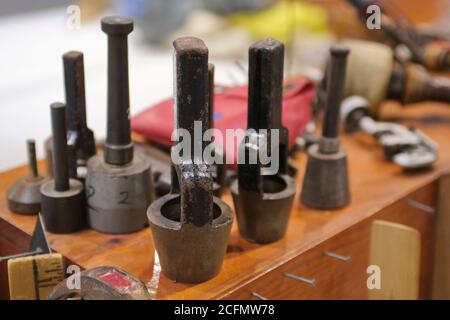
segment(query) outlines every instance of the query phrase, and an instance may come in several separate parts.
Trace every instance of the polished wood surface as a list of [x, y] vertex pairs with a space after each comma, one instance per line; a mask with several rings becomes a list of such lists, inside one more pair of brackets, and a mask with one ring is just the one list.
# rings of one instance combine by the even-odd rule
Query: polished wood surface
[[[360, 134], [342, 136], [342, 142], [349, 155], [350, 182], [352, 194], [352, 203], [348, 207], [338, 210], [321, 212], [304, 207], [298, 200], [298, 192], [300, 188], [306, 159], [304, 153], [295, 154], [294, 161], [299, 170], [296, 200], [293, 209], [286, 238], [269, 245], [259, 245], [248, 242], [240, 237], [234, 225], [222, 271], [212, 280], [196, 285], [187, 285], [173, 282], [161, 273], [155, 259], [150, 230], [146, 229], [129, 235], [109, 235], [87, 230], [68, 235], [49, 234], [51, 246], [67, 258], [85, 268], [103, 265], [112, 265], [123, 268], [149, 283], [150, 288], [156, 299], [176, 299], [221, 298], [229, 296], [268, 273], [298, 257], [309, 250], [319, 246], [340, 233], [374, 216], [387, 207], [437, 180], [446, 170], [450, 169], [450, 108], [446, 105], [440, 104], [425, 103], [412, 108], [389, 114], [390, 117], [400, 118], [402, 122], [419, 127], [440, 145], [440, 157], [432, 170], [411, 174], [405, 173], [397, 166], [384, 160], [381, 150], [373, 139]], [[8, 211], [4, 195], [0, 200], [0, 218], [16, 228], [30, 235], [34, 227], [35, 217], [17, 215]], [[23, 167], [0, 174], [0, 192], [4, 194], [6, 187], [27, 170]], [[222, 198], [232, 206], [231, 196], [227, 193]]]

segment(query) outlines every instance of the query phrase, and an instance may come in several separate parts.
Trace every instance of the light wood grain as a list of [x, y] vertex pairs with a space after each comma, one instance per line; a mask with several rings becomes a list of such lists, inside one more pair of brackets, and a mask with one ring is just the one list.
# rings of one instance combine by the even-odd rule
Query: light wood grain
[[368, 289], [368, 293], [369, 299], [384, 300], [418, 300], [419, 294], [420, 254], [421, 250], [420, 243], [420, 234], [417, 230], [401, 224], [381, 220], [377, 220], [372, 223], [371, 233], [370, 256], [370, 264], [379, 267], [381, 279], [381, 288], [374, 288]]

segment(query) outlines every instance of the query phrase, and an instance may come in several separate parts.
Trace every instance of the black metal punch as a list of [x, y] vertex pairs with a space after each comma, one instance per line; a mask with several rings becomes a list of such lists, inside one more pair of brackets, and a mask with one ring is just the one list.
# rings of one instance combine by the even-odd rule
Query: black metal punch
[[[69, 164], [69, 169], [70, 177], [84, 180], [86, 172], [85, 168], [87, 160], [96, 154], [96, 145], [93, 131], [87, 127], [86, 110], [85, 85], [84, 76], [84, 62], [83, 53], [76, 51], [69, 51], [63, 55], [64, 82], [65, 86], [65, 93], [67, 109], [67, 139], [69, 148], [69, 152], [73, 154], [70, 158], [73, 160]], [[50, 175], [53, 175], [52, 152], [52, 140], [51, 137], [45, 141], [47, 170]]]
[[86, 191], [88, 210], [88, 222], [93, 229], [103, 232], [117, 234], [134, 232], [144, 228], [147, 224], [146, 211], [154, 196], [154, 192], [150, 165], [148, 160], [139, 154], [135, 154], [131, 136], [129, 113], [130, 113], [128, 63], [128, 51], [127, 36], [133, 29], [133, 20], [126, 17], [113, 16], [104, 18], [101, 22], [102, 30], [108, 35], [108, 46], [107, 123], [107, 135], [102, 154], [90, 158], [87, 164]]
[[322, 136], [318, 144], [312, 145], [308, 150], [308, 160], [301, 193], [301, 201], [309, 207], [317, 209], [335, 209], [347, 205], [350, 201], [350, 194], [348, 176], [347, 154], [340, 145], [339, 138], [340, 107], [343, 95], [345, 80], [346, 67], [349, 50], [346, 46], [340, 45], [334, 45], [330, 50], [331, 58], [327, 76], [327, 86], [325, 106], [326, 106], [325, 115], [322, 130]]
[[[295, 181], [288, 173], [288, 130], [282, 125], [281, 116], [284, 48], [283, 44], [273, 39], [268, 39], [256, 43], [249, 48], [249, 86], [248, 109], [248, 126], [247, 133], [240, 147], [240, 152], [245, 153], [245, 160], [240, 158], [238, 166], [238, 179], [233, 182], [230, 187], [233, 197], [240, 234], [246, 239], [259, 243], [269, 243], [279, 240], [285, 235], [292, 206], [295, 192]], [[271, 154], [273, 160], [278, 161], [279, 165], [275, 172], [268, 172], [267, 165], [263, 165], [259, 154], [260, 150], [270, 153], [272, 148], [276, 154]], [[275, 145], [271, 143], [273, 130], [277, 130], [279, 138]], [[258, 130], [267, 130], [267, 134], [260, 134]], [[251, 164], [252, 154], [256, 161]]]
[[[148, 217], [153, 237], [154, 245], [158, 253], [163, 273], [170, 278], [178, 282], [195, 283], [205, 281], [215, 276], [220, 270], [226, 250], [233, 220], [231, 208], [218, 198], [213, 195], [213, 179], [211, 173], [211, 165], [203, 160], [201, 155], [193, 154], [195, 146], [203, 154], [205, 143], [200, 139], [194, 139], [194, 121], [201, 121], [203, 134], [205, 130], [209, 129], [208, 98], [208, 50], [203, 42], [199, 39], [191, 37], [185, 37], [174, 40], [175, 76], [174, 88], [175, 96], [175, 130], [186, 130], [192, 139], [188, 141], [191, 152], [182, 155], [177, 161], [172, 163], [172, 188], [171, 193], [166, 195], [152, 203], [148, 210]], [[177, 145], [173, 145], [172, 162], [174, 159], [174, 151]]]
[[69, 155], [67, 141], [66, 114], [66, 106], [61, 103], [53, 103], [50, 107], [51, 113], [53, 152], [53, 166], [54, 178], [48, 182], [42, 185], [40, 189], [42, 197], [42, 215], [47, 230], [54, 233], [69, 233], [77, 231], [81, 229], [85, 226], [86, 218], [86, 213], [85, 198], [83, 185], [79, 180], [69, 178]]

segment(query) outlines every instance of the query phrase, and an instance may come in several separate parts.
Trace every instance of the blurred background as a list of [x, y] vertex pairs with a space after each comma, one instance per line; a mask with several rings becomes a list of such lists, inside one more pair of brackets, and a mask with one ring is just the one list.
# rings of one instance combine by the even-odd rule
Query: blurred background
[[[135, 20], [135, 30], [129, 37], [130, 89], [132, 115], [172, 95], [173, 80], [171, 42], [177, 37], [184, 35], [196, 36], [204, 40], [210, 51], [210, 61], [216, 64], [216, 83], [226, 85], [244, 84], [247, 80], [247, 51], [250, 44], [259, 39], [274, 37], [286, 43], [285, 77], [303, 74], [313, 78], [319, 76], [330, 44], [341, 38], [348, 37], [365, 38], [371, 36], [359, 21], [355, 10], [343, 0], [306, 0], [302, 1], [262, 0], [83, 0], [75, 1], [57, 0], [0, 0], [0, 37], [3, 43], [0, 52], [0, 172], [26, 162], [25, 139], [36, 138], [39, 157], [43, 157], [43, 140], [50, 135], [49, 103], [56, 101], [64, 101], [62, 54], [70, 49], [84, 52], [88, 125], [94, 130], [98, 138], [105, 137], [106, 130], [106, 37], [100, 29], [100, 17], [113, 14], [132, 16]], [[450, 0], [386, 0], [384, 4], [392, 9], [401, 11], [416, 25], [438, 31], [450, 31]]]

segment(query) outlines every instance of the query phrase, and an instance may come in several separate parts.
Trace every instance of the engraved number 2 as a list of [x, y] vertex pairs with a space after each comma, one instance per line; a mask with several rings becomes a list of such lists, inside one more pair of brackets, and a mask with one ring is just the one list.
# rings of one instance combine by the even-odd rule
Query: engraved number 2
[[122, 196], [121, 200], [119, 200], [118, 204], [129, 204], [128, 200], [129, 198], [129, 193], [127, 191], [123, 191], [119, 193], [120, 195], [121, 196]]

